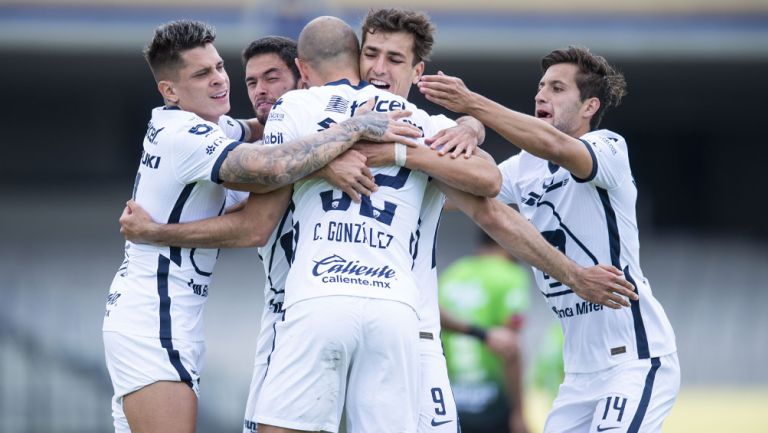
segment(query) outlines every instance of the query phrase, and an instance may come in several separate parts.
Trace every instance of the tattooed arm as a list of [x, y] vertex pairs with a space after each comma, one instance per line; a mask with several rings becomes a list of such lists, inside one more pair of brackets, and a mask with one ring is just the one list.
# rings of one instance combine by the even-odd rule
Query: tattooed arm
[[241, 144], [227, 155], [219, 171], [219, 178], [225, 182], [227, 187], [255, 192], [267, 192], [292, 183], [319, 169], [361, 139], [379, 142], [397, 142], [416, 147], [415, 143], [406, 137], [421, 137], [421, 132], [417, 127], [396, 120], [411, 115], [409, 111], [397, 111], [385, 113], [367, 111], [355, 117], [348, 119], [322, 131], [276, 146], [264, 146], [247, 143]]

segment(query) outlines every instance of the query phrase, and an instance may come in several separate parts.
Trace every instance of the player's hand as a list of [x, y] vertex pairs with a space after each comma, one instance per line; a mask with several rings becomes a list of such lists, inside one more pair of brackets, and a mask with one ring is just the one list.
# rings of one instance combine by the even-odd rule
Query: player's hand
[[133, 200], [129, 200], [119, 220], [120, 226], [120, 233], [129, 241], [137, 243], [152, 243], [151, 235], [152, 228], [157, 225], [152, 219], [150, 215]]
[[401, 110], [391, 111], [383, 113], [371, 111], [374, 104], [374, 99], [370, 99], [364, 104], [357, 108], [354, 118], [345, 120], [341, 125], [347, 124], [351, 128], [361, 133], [360, 140], [366, 140], [382, 143], [390, 142], [401, 143], [412, 147], [420, 145], [412, 139], [422, 137], [423, 133], [420, 129], [413, 125], [398, 120], [400, 119], [411, 116], [413, 112], [406, 110]]
[[464, 153], [464, 158], [470, 158], [477, 146], [477, 132], [468, 126], [460, 124], [449, 128], [442, 130], [432, 137], [426, 139], [425, 143], [433, 149], [436, 149], [440, 155], [444, 155], [450, 152], [450, 157], [455, 158]]
[[520, 344], [517, 332], [505, 326], [490, 327], [486, 332], [486, 338], [485, 342], [489, 349], [490, 350], [502, 358], [506, 360], [512, 359], [519, 354], [519, 350]]
[[423, 75], [417, 85], [421, 93], [425, 95], [426, 99], [456, 113], [467, 113], [473, 101], [475, 94], [469, 90], [460, 78], [446, 75], [440, 70], [437, 75]]
[[370, 167], [380, 167], [395, 164], [394, 153], [394, 143], [375, 143], [368, 141], [358, 141], [351, 147], [366, 158], [366, 164]]
[[626, 280], [622, 271], [612, 266], [601, 264], [588, 268], [581, 268], [571, 284], [571, 289], [580, 297], [590, 302], [603, 305], [609, 308], [617, 309], [630, 306], [629, 300], [635, 301], [639, 299], [638, 295], [634, 292], [634, 287], [630, 282]]
[[[367, 158], [361, 153], [355, 150], [350, 149], [338, 156], [322, 169], [320, 171], [320, 176], [328, 182], [342, 190], [351, 197], [354, 202], [359, 203], [361, 194], [369, 196], [378, 189], [373, 176], [369, 168], [366, 164]], [[377, 147], [380, 145], [373, 145]]]

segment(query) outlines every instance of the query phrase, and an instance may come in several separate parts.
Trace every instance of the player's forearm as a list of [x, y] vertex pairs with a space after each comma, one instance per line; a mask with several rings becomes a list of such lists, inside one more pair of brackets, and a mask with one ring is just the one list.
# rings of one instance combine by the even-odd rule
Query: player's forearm
[[221, 167], [219, 176], [224, 182], [245, 183], [252, 183], [276, 187], [288, 185], [316, 171], [354, 144], [360, 138], [363, 127], [356, 118], [352, 118], [323, 131], [276, 146], [262, 146], [245, 143], [240, 145], [229, 153]]
[[505, 379], [510, 407], [510, 413], [523, 414], [523, 376], [522, 353], [519, 349], [512, 355], [504, 359]]
[[495, 163], [484, 158], [474, 155], [469, 158], [452, 158], [448, 156], [441, 156], [435, 151], [427, 147], [407, 148], [406, 167], [423, 171], [433, 177], [456, 189], [478, 196], [493, 197], [497, 195], [501, 187], [502, 177]]
[[454, 332], [459, 333], [467, 333], [469, 329], [470, 324], [460, 320], [450, 313], [442, 308], [440, 308], [440, 320], [441, 328]]
[[485, 139], [486, 134], [485, 127], [482, 122], [475, 118], [471, 116], [462, 116], [456, 120], [456, 123], [462, 125], [466, 126], [470, 128], [474, 131], [477, 138], [477, 144], [479, 145], [483, 143]]
[[252, 232], [246, 229], [241, 220], [241, 211], [207, 219], [188, 223], [168, 224], [158, 224], [149, 235], [152, 242], [163, 245], [191, 248], [232, 248], [256, 246], [264, 242], [263, 236], [252, 236]]
[[509, 109], [479, 94], [474, 94], [473, 104], [471, 104], [468, 113], [475, 117], [488, 127], [492, 129], [514, 145], [536, 156], [562, 165], [564, 156], [565, 142], [574, 139], [561, 132], [551, 125], [541, 120], [529, 115]]

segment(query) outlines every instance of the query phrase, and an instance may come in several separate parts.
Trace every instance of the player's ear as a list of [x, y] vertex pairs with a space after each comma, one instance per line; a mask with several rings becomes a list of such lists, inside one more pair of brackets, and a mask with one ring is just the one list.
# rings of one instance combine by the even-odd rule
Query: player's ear
[[309, 83], [307, 67], [307, 65], [298, 57], [294, 59], [296, 65], [299, 71], [301, 79], [304, 83]]
[[582, 107], [583, 113], [586, 117], [591, 117], [595, 115], [599, 109], [601, 105], [599, 98], [595, 97], [592, 97], [587, 99], [584, 103]]
[[172, 82], [167, 80], [162, 80], [157, 83], [158, 89], [164, 100], [170, 103], [178, 104], [179, 98], [177, 94], [174, 86]]
[[416, 85], [419, 81], [424, 72], [425, 68], [425, 64], [422, 60], [413, 68], [412, 85]]

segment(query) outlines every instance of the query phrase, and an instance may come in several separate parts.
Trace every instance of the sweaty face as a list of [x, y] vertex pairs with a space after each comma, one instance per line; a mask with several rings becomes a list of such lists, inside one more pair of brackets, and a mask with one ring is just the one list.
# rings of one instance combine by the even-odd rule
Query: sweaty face
[[258, 120], [261, 124], [265, 124], [272, 106], [284, 93], [297, 87], [297, 81], [289, 68], [277, 54], [273, 53], [255, 55], [246, 62], [245, 77], [248, 94]]
[[589, 131], [589, 118], [582, 115], [582, 109], [586, 102], [580, 101], [580, 93], [575, 80], [578, 69], [576, 65], [568, 63], [561, 63], [549, 67], [544, 74], [539, 84], [538, 92], [535, 98], [535, 116], [551, 124], [561, 131], [569, 135], [578, 136]]
[[192, 112], [209, 121], [218, 122], [219, 117], [230, 111], [229, 92], [229, 79], [224, 67], [223, 61], [212, 43], [204, 46], [188, 50], [182, 53], [183, 66], [179, 71], [177, 80], [171, 82], [175, 95], [178, 99], [177, 105], [184, 110]]
[[413, 35], [406, 32], [387, 33], [379, 31], [375, 33], [367, 33], [362, 47], [360, 61], [360, 69], [362, 77], [374, 86], [388, 91], [404, 98], [408, 97], [411, 86], [417, 82], [423, 72], [424, 66], [423, 62], [413, 65], [414, 57], [413, 48], [414, 42]]

